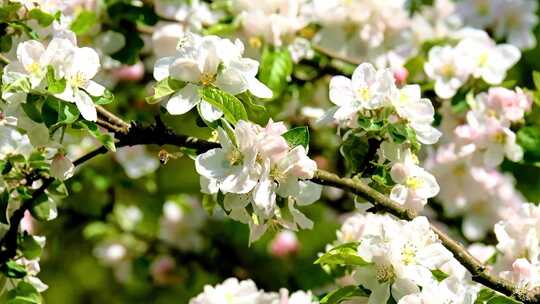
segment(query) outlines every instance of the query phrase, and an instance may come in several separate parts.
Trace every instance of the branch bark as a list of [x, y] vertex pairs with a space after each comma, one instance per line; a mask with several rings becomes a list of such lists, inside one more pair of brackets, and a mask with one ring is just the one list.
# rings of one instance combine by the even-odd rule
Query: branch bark
[[[171, 145], [184, 148], [194, 149], [199, 153], [203, 153], [211, 149], [221, 147], [218, 143], [208, 141], [177, 134], [165, 126], [157, 116], [155, 125], [145, 126], [138, 123], [128, 124], [110, 117], [108, 123], [117, 125], [113, 128], [108, 128], [106, 123], [102, 126], [115, 134], [118, 141], [116, 146], [152, 145]], [[540, 288], [527, 291], [522, 289], [508, 281], [488, 272], [485, 266], [468, 252], [464, 246], [436, 227], [432, 225], [431, 229], [437, 234], [442, 243], [471, 274], [474, 281], [508, 296], [527, 304], [540, 303]], [[317, 170], [312, 181], [319, 184], [337, 187], [355, 194], [369, 201], [379, 209], [383, 210], [403, 220], [412, 220], [418, 215], [415, 211], [404, 207], [371, 187], [359, 179], [345, 178], [323, 170]], [[15, 256], [18, 227], [24, 212], [32, 206], [32, 201], [45, 191], [52, 181], [50, 178], [44, 181], [43, 186], [34, 192], [33, 197], [12, 215], [10, 229], [4, 238], [0, 241], [0, 247], [10, 245], [8, 249], [0, 252], [0, 264]], [[102, 147], [75, 161], [74, 164], [79, 165], [92, 158], [108, 151]]]

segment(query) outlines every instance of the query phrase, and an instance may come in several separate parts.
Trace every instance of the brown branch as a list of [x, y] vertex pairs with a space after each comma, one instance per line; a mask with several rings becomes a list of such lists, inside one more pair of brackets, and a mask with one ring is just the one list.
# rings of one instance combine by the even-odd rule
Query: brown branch
[[114, 114], [110, 112], [101, 106], [97, 105], [96, 108], [98, 115], [102, 117], [109, 123], [113, 125], [115, 125], [121, 129], [123, 129], [123, 132], [127, 132], [130, 126], [129, 123], [126, 122]]
[[[198, 154], [220, 146], [219, 144], [178, 134], [167, 128], [157, 116], [155, 125], [146, 126], [136, 123], [130, 125], [113, 115], [103, 114], [109, 116], [109, 121], [122, 128], [122, 132], [118, 132], [112, 129], [108, 130], [114, 133], [118, 141], [117, 146], [147, 145], [151, 144], [162, 145], [172, 145], [185, 148], [195, 149]], [[475, 258], [458, 242], [436, 227], [432, 225], [431, 229], [437, 234], [442, 243], [454, 256], [472, 275], [473, 280], [487, 287], [527, 304], [540, 303], [540, 287], [529, 291], [521, 289], [508, 281], [489, 273], [484, 265]], [[319, 184], [341, 188], [362, 197], [381, 209], [401, 219], [408, 220], [414, 219], [417, 215], [415, 211], [404, 207], [371, 187], [359, 179], [345, 178], [323, 170], [317, 170], [312, 181]], [[16, 240], [19, 222], [23, 215], [25, 210], [32, 206], [32, 201], [45, 191], [53, 180], [49, 179], [44, 182], [43, 186], [34, 192], [33, 198], [16, 211], [12, 217], [10, 230], [4, 238], [0, 241], [0, 245], [10, 242], [15, 242], [14, 249], [8, 252], [13, 255], [16, 250]], [[102, 147], [74, 162], [79, 165], [95, 156], [106, 152], [106, 148]], [[7, 261], [0, 251], [0, 263]]]

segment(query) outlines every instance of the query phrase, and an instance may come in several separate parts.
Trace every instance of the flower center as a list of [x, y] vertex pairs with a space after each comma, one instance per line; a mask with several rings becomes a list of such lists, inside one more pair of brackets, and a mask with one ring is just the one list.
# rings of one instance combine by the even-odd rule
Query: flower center
[[85, 76], [80, 72], [77, 72], [76, 74], [72, 76], [71, 81], [72, 86], [75, 87], [82, 87], [86, 82], [87, 81]]
[[376, 279], [379, 283], [383, 283], [387, 282], [391, 280], [395, 277], [394, 269], [393, 269], [392, 265], [377, 265], [376, 268]]
[[407, 187], [413, 190], [415, 190], [421, 187], [423, 187], [422, 186], [424, 182], [420, 179], [417, 177], [412, 176], [407, 178], [405, 183]]
[[415, 262], [416, 252], [416, 248], [412, 245], [406, 245], [403, 249], [401, 256], [402, 256], [402, 262], [406, 265], [410, 265], [414, 263]]
[[485, 67], [487, 65], [488, 61], [488, 54], [487, 52], [483, 52], [479, 57], [478, 62], [480, 67]]
[[496, 143], [503, 144], [505, 143], [506, 136], [504, 132], [498, 132], [494, 134], [493, 139]]
[[230, 165], [233, 166], [237, 165], [242, 164], [243, 160], [243, 155], [236, 149], [230, 150], [226, 157], [229, 162]]
[[441, 67], [440, 71], [443, 77], [450, 78], [455, 74], [455, 68], [452, 64], [448, 63], [446, 64], [445, 64]]
[[364, 87], [357, 90], [357, 97], [362, 100], [365, 101], [369, 100], [371, 98], [371, 94], [369, 89], [368, 87]]
[[41, 67], [38, 63], [34, 62], [27, 66], [27, 70], [32, 74], [36, 75], [40, 73], [41, 69]]
[[201, 82], [204, 86], [206, 86], [214, 82], [216, 78], [217, 77], [213, 74], [207, 73], [203, 73], [200, 78]]
[[257, 49], [262, 47], [262, 40], [258, 37], [250, 37], [248, 41], [250, 46]]

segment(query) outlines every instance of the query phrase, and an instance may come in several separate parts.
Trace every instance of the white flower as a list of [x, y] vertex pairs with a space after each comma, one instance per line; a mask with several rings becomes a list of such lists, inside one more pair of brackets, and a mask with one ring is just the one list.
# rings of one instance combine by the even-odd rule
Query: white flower
[[473, 34], [472, 37], [463, 39], [456, 47], [458, 53], [462, 53], [469, 58], [460, 64], [470, 64], [472, 75], [476, 78], [481, 78], [489, 84], [500, 84], [506, 76], [506, 72], [520, 59], [521, 54], [518, 48], [510, 44], [496, 44], [484, 31], [475, 30], [479, 34]]
[[[427, 202], [427, 199], [431, 198], [437, 195], [440, 189], [435, 177], [424, 169], [418, 166], [417, 158], [407, 149], [399, 152], [399, 157], [392, 166], [390, 173], [392, 180], [397, 183], [392, 189], [390, 195], [391, 199], [409, 208], [420, 211]], [[389, 150], [388, 143], [381, 146], [383, 150]], [[388, 154], [388, 151], [383, 151], [382, 154]]]
[[234, 43], [227, 39], [222, 39], [216, 36], [207, 36], [201, 37], [197, 35], [188, 33], [179, 42], [175, 56], [161, 58], [156, 63], [154, 69], [154, 78], [158, 81], [169, 77], [186, 82], [186, 86], [176, 93], [167, 101], [166, 106], [169, 113], [175, 115], [184, 114], [200, 103], [201, 116], [209, 121], [213, 121], [221, 117], [223, 113], [202, 99], [199, 93], [199, 86], [214, 85], [221, 89], [234, 95], [249, 91], [254, 95], [261, 98], [272, 98], [272, 91], [255, 78], [259, 65], [257, 61], [242, 57], [244, 46], [238, 39]]
[[182, 197], [175, 199], [167, 200], [163, 206], [163, 213], [159, 223], [159, 238], [164, 241], [184, 251], [197, 251], [203, 248], [204, 240], [199, 231], [205, 223], [206, 215], [201, 206], [200, 202], [189, 197]]
[[399, 90], [399, 97], [392, 99], [392, 103], [400, 117], [409, 121], [410, 125], [415, 131], [418, 140], [424, 144], [433, 144], [437, 142], [442, 133], [430, 125], [434, 119], [434, 109], [430, 100], [425, 98], [421, 98], [421, 91], [419, 85], [407, 85]]
[[189, 304], [222, 304], [226, 303], [245, 304], [257, 304], [263, 295], [263, 293], [258, 290], [254, 282], [250, 280], [240, 281], [240, 282], [235, 278], [231, 278], [226, 280], [221, 284], [214, 287], [207, 285], [204, 287], [204, 291], [196, 297], [190, 300]]
[[[63, 60], [60, 70], [55, 70], [56, 74], [66, 79], [66, 86], [64, 92], [54, 95], [63, 100], [75, 103], [81, 114], [86, 120], [93, 121], [97, 121], [97, 114], [95, 106], [90, 95], [98, 97], [104, 94], [105, 88], [91, 79], [98, 73], [100, 67], [99, 56], [95, 50], [87, 47], [80, 48], [73, 44], [69, 39], [55, 38], [50, 43], [46, 51], [58, 61]], [[67, 53], [67, 58], [58, 57]]]
[[490, 2], [495, 20], [495, 35], [499, 38], [507, 37], [508, 44], [509, 43], [523, 49], [533, 48], [536, 44], [536, 39], [533, 30], [538, 22], [538, 17], [536, 14], [538, 7], [537, 1], [531, 0], [498, 0]]
[[385, 105], [389, 100], [392, 93], [396, 89], [393, 76], [390, 70], [385, 69], [377, 71], [370, 63], [363, 63], [356, 68], [351, 79], [341, 76], [336, 76], [331, 79], [330, 86], [330, 99], [337, 107], [332, 117], [339, 122], [348, 122], [353, 121], [359, 111], [370, 109], [376, 109]]
[[198, 156], [195, 161], [196, 170], [201, 176], [201, 183], [208, 181], [208, 189], [209, 193], [215, 193], [219, 190], [225, 193], [233, 193], [242, 194], [251, 191], [257, 183], [261, 168], [256, 159], [258, 152], [255, 142], [257, 136], [255, 126], [245, 121], [239, 121], [234, 131], [235, 139], [230, 139], [222, 128], [218, 129], [219, 140], [222, 147], [213, 149]]
[[3, 159], [10, 155], [22, 154], [26, 157], [30, 155], [33, 148], [27, 135], [24, 135], [15, 129], [8, 126], [0, 126], [0, 158]]
[[467, 80], [470, 74], [470, 67], [466, 61], [466, 57], [456, 48], [449, 46], [436, 46], [431, 48], [428, 55], [428, 61], [424, 64], [424, 69], [428, 77], [435, 80], [435, 85], [434, 90], [439, 97], [447, 99], [453, 97], [457, 91]]
[[470, 304], [474, 304], [479, 290], [479, 287], [468, 284], [455, 277], [449, 277], [442, 281], [442, 282], [429, 285], [422, 289], [422, 291], [418, 293], [405, 296], [399, 300], [398, 304], [427, 304], [450, 303]]
[[73, 176], [75, 168], [73, 162], [66, 157], [63, 153], [59, 153], [54, 157], [50, 168], [51, 176], [61, 181], [68, 179]]
[[440, 267], [451, 259], [452, 255], [438, 240], [435, 234], [430, 229], [429, 223], [425, 217], [417, 217], [412, 222], [399, 221], [390, 219], [380, 228], [379, 233], [365, 236], [358, 247], [358, 255], [371, 265], [356, 268], [354, 276], [358, 283], [372, 291], [368, 303], [386, 303], [391, 294], [397, 300], [406, 295], [419, 292], [418, 286], [425, 287], [435, 282], [431, 271]]

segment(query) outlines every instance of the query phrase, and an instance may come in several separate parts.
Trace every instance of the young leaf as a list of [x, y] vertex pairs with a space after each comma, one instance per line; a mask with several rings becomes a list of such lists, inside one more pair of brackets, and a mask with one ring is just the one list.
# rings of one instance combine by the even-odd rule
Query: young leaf
[[320, 304], [337, 304], [349, 299], [353, 297], [360, 297], [360, 296], [364, 297], [369, 296], [368, 292], [358, 286], [354, 286], [350, 285], [351, 286], [346, 286], [334, 291], [329, 293], [324, 297], [320, 300]]
[[40, 25], [44, 27], [48, 27], [55, 19], [56, 18], [52, 15], [37, 8], [33, 9], [29, 11], [29, 16], [31, 19], [35, 19], [38, 23]]
[[19, 242], [19, 246], [22, 253], [24, 257], [30, 260], [34, 259], [40, 256], [42, 251], [42, 247], [41, 246], [33, 236], [26, 233], [20, 238]]
[[47, 89], [49, 93], [54, 94], [62, 93], [65, 89], [66, 85], [66, 81], [64, 78], [60, 79], [56, 79], [55, 76], [55, 72], [53, 67], [52, 66], [48, 66], [47, 68], [47, 72], [46, 76], [47, 80], [47, 85], [48, 83]]
[[154, 104], [160, 102], [162, 98], [166, 97], [176, 92], [181, 89], [186, 85], [185, 82], [180, 81], [172, 78], [168, 77], [157, 83], [154, 87], [154, 95], [145, 99], [150, 104]]
[[353, 242], [340, 245], [334, 248], [327, 252], [316, 260], [314, 264], [329, 265], [335, 265], [358, 266], [365, 266], [370, 264], [363, 260], [357, 253], [358, 242]]
[[95, 123], [89, 121], [83, 120], [81, 120], [76, 123], [76, 127], [80, 127], [85, 129], [89, 131], [89, 133], [95, 137], [99, 141], [109, 150], [113, 152], [117, 151], [116, 150], [115, 146], [114, 139], [109, 133], [101, 133], [101, 132]]
[[532, 73], [533, 80], [536, 90], [540, 90], [540, 72], [538, 71], [533, 71], [533, 75]]
[[71, 24], [71, 29], [74, 33], [78, 35], [82, 35], [86, 33], [97, 23], [98, 19], [95, 13], [91, 11], [86, 11], [86, 10], [80, 12], [75, 19]]
[[11, 290], [7, 294], [7, 304], [41, 304], [42, 300], [39, 293], [33, 285], [24, 281], [20, 281], [17, 286], [17, 287]]
[[308, 127], [303, 126], [305, 127], [297, 127], [289, 130], [285, 133], [281, 135], [283, 136], [288, 143], [291, 148], [293, 148], [299, 145], [303, 146], [307, 149], [309, 145], [309, 140], [310, 140]]
[[203, 99], [209, 103], [223, 112], [226, 119], [230, 122], [234, 124], [240, 120], [247, 120], [248, 118], [247, 113], [241, 101], [233, 95], [216, 88], [212, 87], [202, 87], [199, 92]]
[[17, 263], [13, 260], [9, 260], [4, 264], [0, 267], [0, 272], [1, 272], [6, 276], [10, 278], [22, 278], [26, 276], [27, 272], [24, 266]]
[[259, 79], [273, 91], [273, 99], [278, 98], [286, 87], [287, 82], [293, 71], [293, 61], [287, 49], [277, 49], [271, 50], [266, 47], [261, 57], [261, 64], [259, 76]]

